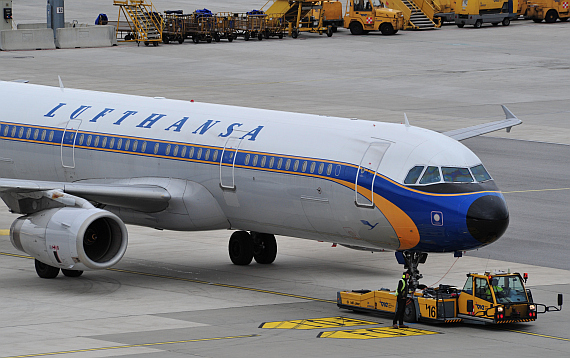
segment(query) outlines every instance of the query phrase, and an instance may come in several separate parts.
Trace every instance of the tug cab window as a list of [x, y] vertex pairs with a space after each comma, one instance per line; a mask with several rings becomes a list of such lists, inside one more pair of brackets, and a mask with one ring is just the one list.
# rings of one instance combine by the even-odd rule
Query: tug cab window
[[518, 276], [495, 276], [492, 281], [492, 285], [495, 295], [497, 302], [503, 304], [515, 302], [527, 302], [528, 300], [525, 289], [523, 287], [522, 283], [522, 279]]
[[434, 166], [429, 166], [425, 171], [419, 183], [422, 184], [428, 184], [433, 183], [440, 182], [441, 178], [439, 168]]
[[473, 179], [470, 173], [468, 168], [460, 168], [446, 167], [442, 167], [443, 178], [445, 182], [458, 183], [466, 183], [473, 182]]
[[486, 279], [476, 277], [475, 280], [475, 296], [489, 302], [493, 302], [493, 300], [488, 282]]
[[483, 182], [492, 179], [482, 164], [476, 166], [471, 168], [471, 172], [475, 178], [476, 182]]
[[410, 170], [406, 177], [404, 181], [404, 184], [415, 184], [419, 178], [424, 168], [424, 166], [416, 166], [411, 169]]

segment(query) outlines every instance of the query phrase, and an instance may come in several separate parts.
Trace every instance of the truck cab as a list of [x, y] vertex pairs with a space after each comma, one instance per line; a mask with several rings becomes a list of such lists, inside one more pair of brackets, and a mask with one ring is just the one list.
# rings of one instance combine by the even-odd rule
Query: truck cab
[[475, 321], [494, 324], [532, 321], [536, 320], [537, 311], [529, 291], [526, 290], [523, 279], [518, 273], [502, 273], [494, 274], [486, 273], [483, 275], [469, 273], [465, 284], [458, 297], [458, 317], [462, 318], [466, 321]]
[[344, 27], [348, 28], [353, 35], [361, 35], [366, 34], [371, 31], [379, 31], [384, 35], [391, 35], [397, 33], [399, 30], [404, 28], [404, 16], [401, 11], [392, 9], [385, 8], [380, 0], [348, 0], [344, 20]]

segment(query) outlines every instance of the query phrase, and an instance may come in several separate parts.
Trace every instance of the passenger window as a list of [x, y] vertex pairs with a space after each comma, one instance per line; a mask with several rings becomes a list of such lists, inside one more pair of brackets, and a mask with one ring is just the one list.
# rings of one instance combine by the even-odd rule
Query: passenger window
[[252, 163], [252, 166], [257, 166], [258, 159], [258, 155], [254, 155]]
[[[47, 131], [45, 130], [42, 131], [41, 140], [43, 141], [45, 140]], [[7, 131], [5, 128], [4, 133], [5, 136], [7, 132]]]
[[424, 166], [414, 166], [409, 172], [406, 177], [404, 181], [404, 184], [415, 184], [419, 178], [424, 168]]
[[117, 145], [117, 149], [120, 150], [122, 146], [122, 139], [121, 137], [118, 141]]
[[329, 164], [327, 168], [327, 175], [331, 175], [332, 171], [332, 164]]
[[473, 182], [473, 179], [468, 169], [466, 168], [441, 167], [443, 176], [445, 182], [460, 183], [466, 183]]
[[197, 159], [200, 159], [202, 154], [202, 148], [199, 148], [198, 152], [197, 153]]
[[99, 136], [96, 136], [95, 139], [94, 143], [94, 147], [98, 147], [99, 141]]
[[29, 139], [31, 135], [31, 128], [28, 128], [27, 132], [26, 133], [26, 139]]
[[37, 140], [37, 139], [39, 135], [39, 129], [35, 129], [33, 138], [35, 139], [33, 140]]
[[269, 168], [273, 168], [274, 163], [274, 159], [276, 158], [272, 157], [271, 158], [269, 162]]
[[177, 144], [174, 148], [173, 152], [173, 156], [177, 156], [179, 148], [179, 147]]
[[112, 149], [113, 149], [115, 140], [115, 138], [111, 138], [109, 145], [109, 148]]
[[194, 147], [191, 147], [189, 153], [188, 157], [191, 158], [193, 157], [195, 149]]
[[138, 145], [138, 141], [136, 140], [133, 142], [132, 149], [133, 152], [137, 150]]
[[185, 146], [183, 147], [182, 148], [181, 157], [185, 157], [187, 149]]
[[318, 170], [318, 173], [319, 175], [323, 173], [324, 167], [324, 163], [320, 163]]
[[476, 166], [471, 168], [471, 171], [477, 182], [483, 182], [492, 179], [482, 164]]
[[147, 143], [148, 142], [144, 141], [141, 147], [141, 152], [144, 152], [142, 153], [146, 152]]
[[107, 137], [103, 137], [102, 146], [104, 148], [106, 147], [107, 141]]
[[293, 171], [297, 171], [299, 166], [299, 160], [297, 160], [294, 162]]
[[277, 169], [281, 169], [283, 160], [284, 159], [280, 158], [279, 157], [277, 165]]
[[310, 168], [310, 173], [314, 173], [316, 166], [316, 162], [312, 162]]
[[[9, 130], [9, 126], [5, 126], [4, 128], [3, 135], [6, 136], [7, 136]], [[44, 131], [45, 133], [45, 130]]]
[[291, 159], [287, 159], [286, 163], [285, 164], [285, 170], [289, 170], [291, 162]]
[[304, 172], [306, 171], [308, 163], [306, 162], [308, 161], [304, 161], [302, 165], [302, 167], [301, 171]]
[[429, 166], [426, 170], [419, 183], [422, 184], [427, 184], [440, 182], [441, 178], [440, 175], [439, 168], [434, 166]]
[[215, 162], [217, 160], [218, 152], [219, 151], [215, 150], [213, 152], [212, 162], [213, 161]]
[[126, 140], [124, 150], [129, 150], [130, 146], [130, 140]]
[[263, 156], [261, 160], [261, 167], [265, 167], [266, 161], [266, 156]]
[[248, 154], [245, 156], [244, 165], [248, 166], [247, 165], [249, 164], [250, 158], [250, 154]]
[[170, 154], [171, 146], [172, 145], [168, 144], [165, 151], [165, 155], [169, 155]]
[[210, 149], [207, 149], [205, 153], [204, 161], [205, 160], [209, 160], [210, 153]]
[[156, 143], [154, 147], [154, 154], [157, 154], [159, 149], [159, 143]]

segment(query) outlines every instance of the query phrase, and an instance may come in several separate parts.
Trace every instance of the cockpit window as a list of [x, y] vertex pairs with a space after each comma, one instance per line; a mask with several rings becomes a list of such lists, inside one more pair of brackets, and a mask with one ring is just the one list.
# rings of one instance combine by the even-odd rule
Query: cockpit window
[[442, 167], [442, 171], [443, 177], [445, 182], [460, 183], [466, 183], [473, 182], [473, 178], [467, 168]]
[[439, 168], [434, 166], [429, 166], [426, 170], [419, 183], [422, 184], [427, 184], [439, 182], [441, 179]]
[[481, 182], [487, 181], [492, 179], [482, 164], [476, 166], [471, 168], [471, 171], [476, 181]]
[[422, 172], [424, 168], [424, 166], [414, 166], [409, 172], [406, 177], [404, 181], [405, 184], [415, 184]]

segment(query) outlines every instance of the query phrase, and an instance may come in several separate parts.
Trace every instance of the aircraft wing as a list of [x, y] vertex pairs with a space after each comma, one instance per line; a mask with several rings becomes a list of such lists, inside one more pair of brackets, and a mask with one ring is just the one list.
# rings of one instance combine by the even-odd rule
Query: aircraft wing
[[52, 190], [61, 190], [62, 192], [104, 205], [109, 205], [131, 209], [144, 212], [155, 212], [163, 210], [167, 207], [171, 196], [165, 188], [155, 185], [131, 184], [103, 184], [81, 183], [70, 183], [28, 180], [6, 179], [1, 177], [0, 182], [0, 195], [12, 193], [16, 195], [23, 195]]
[[506, 106], [502, 105], [503, 110], [506, 116], [506, 119], [498, 121], [483, 124], [450, 131], [445, 132], [441, 133], [459, 141], [492, 132], [507, 128], [506, 129], [508, 133], [514, 125], [518, 125], [523, 122], [515, 116]]

